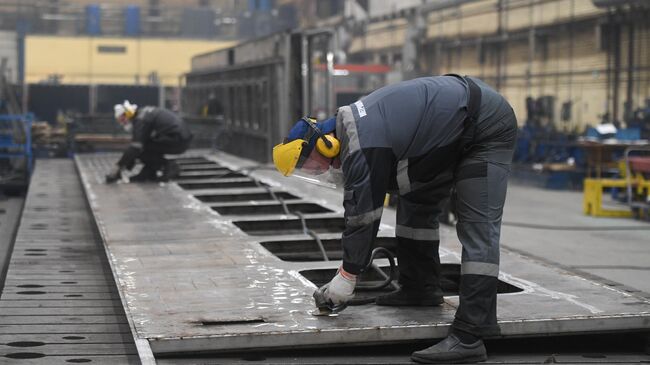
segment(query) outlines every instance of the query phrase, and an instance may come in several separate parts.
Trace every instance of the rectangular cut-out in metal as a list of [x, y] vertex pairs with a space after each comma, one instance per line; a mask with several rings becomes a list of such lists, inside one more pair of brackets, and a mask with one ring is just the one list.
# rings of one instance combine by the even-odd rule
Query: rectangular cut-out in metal
[[[279, 219], [275, 220], [239, 221], [232, 222], [247, 234], [255, 236], [289, 235], [302, 234], [303, 230], [302, 224], [299, 219]], [[306, 218], [307, 228], [318, 233], [341, 233], [345, 228], [344, 218]]]
[[[444, 296], [453, 296], [458, 295], [460, 280], [460, 264], [441, 264], [440, 285]], [[308, 270], [300, 271], [300, 274], [313, 283], [318, 287], [325, 285], [336, 275], [337, 269], [316, 269], [314, 270]], [[371, 285], [376, 285], [380, 283], [384, 280], [384, 276], [381, 275], [374, 270], [369, 270], [360, 275], [358, 279], [358, 285], [364, 286]], [[517, 293], [523, 291], [523, 289], [503, 281], [499, 279], [497, 290], [498, 294]], [[381, 270], [387, 275], [389, 272], [389, 266], [381, 266]], [[400, 271], [396, 268], [393, 278], [397, 278]], [[383, 291], [392, 291], [391, 287]]]
[[253, 187], [264, 186], [265, 184], [258, 182], [248, 178], [237, 178], [239, 179], [225, 180], [223, 181], [213, 180], [202, 182], [198, 181], [186, 182], [177, 183], [181, 188], [190, 190], [209, 189], [225, 189], [236, 188]]
[[237, 178], [246, 177], [246, 175], [228, 170], [229, 169], [220, 169], [218, 170], [214, 170], [192, 171], [186, 172], [182, 171], [175, 179], [176, 180], [205, 179], [209, 179], [232, 178]]
[[[289, 240], [261, 242], [260, 244], [277, 257], [285, 261], [295, 262], [316, 261], [320, 261], [324, 260], [323, 256], [315, 240], [311, 239], [305, 239], [303, 240]], [[343, 252], [340, 239], [322, 239], [321, 241], [325, 250], [329, 260], [341, 260]], [[397, 246], [397, 240], [392, 237], [377, 237], [374, 243], [376, 247], [385, 247], [395, 254]]]
[[179, 158], [174, 158], [173, 161], [180, 165], [191, 165], [198, 164], [215, 163], [216, 165], [216, 162], [211, 161], [203, 157], [189, 157], [185, 158], [181, 157]]
[[[267, 204], [232, 205], [227, 205], [213, 206], [212, 209], [222, 215], [259, 215], [282, 214], [286, 214], [283, 205], [279, 203], [269, 203]], [[286, 203], [287, 210], [292, 213], [299, 212], [304, 214], [323, 213], [328, 213], [332, 211], [317, 204], [309, 203]]]
[[204, 171], [207, 170], [226, 170], [230, 171], [230, 170], [215, 163], [207, 163], [203, 164], [195, 164], [183, 165], [179, 165], [180, 170], [184, 172]]
[[[256, 201], [275, 200], [271, 194], [267, 192], [259, 192], [257, 193], [245, 193], [231, 194], [227, 193], [217, 194], [209, 194], [193, 195], [202, 202], [212, 202], [216, 203], [225, 202], [233, 202]], [[287, 201], [300, 199], [300, 198], [292, 194], [285, 192], [274, 192], [274, 195], [278, 198]]]
[[[260, 241], [277, 241], [281, 238], [306, 239], [298, 219], [261, 219], [257, 217], [241, 217], [233, 222], [232, 218], [219, 216], [190, 195], [196, 191], [185, 191], [172, 184], [130, 184], [107, 186], [102, 179], [119, 155], [75, 155], [86, 194], [119, 282], [125, 284], [118, 286], [137, 331], [138, 339], [148, 341], [155, 355], [180, 353], [237, 351], [384, 343], [434, 339], [446, 336], [458, 305], [458, 296], [446, 296], [444, 305], [435, 307], [389, 307], [370, 305], [349, 307], [336, 317], [314, 317], [309, 312], [314, 309], [312, 294], [316, 287], [301, 275], [300, 271], [328, 269], [321, 282], [340, 265], [341, 261], [283, 261], [260, 245]], [[650, 331], [650, 302], [634, 292], [573, 273], [504, 249], [501, 253], [499, 280], [525, 290], [498, 295], [498, 317], [502, 336], [529, 336], [611, 331]], [[337, 238], [345, 226], [340, 209], [341, 191], [328, 189], [283, 176], [274, 171], [260, 169], [250, 172], [251, 176], [297, 196], [303, 196], [337, 213], [324, 213], [307, 220], [310, 228], [329, 233], [323, 239]], [[452, 228], [440, 226], [441, 260], [444, 265], [459, 265], [461, 248]], [[209, 158], [234, 170], [253, 165], [251, 161], [216, 152]], [[380, 227], [380, 236], [394, 236], [395, 212], [385, 208]], [[200, 325], [201, 320], [220, 320], [233, 318], [263, 318], [265, 323], [241, 323], [226, 325]], [[296, 236], [267, 238], [255, 234], [273, 236], [289, 234]], [[242, 188], [241, 180], [236, 178], [234, 188]], [[215, 179], [206, 179], [203, 183], [216, 183]], [[182, 181], [194, 186], [195, 181]], [[377, 264], [386, 265], [383, 258]]]

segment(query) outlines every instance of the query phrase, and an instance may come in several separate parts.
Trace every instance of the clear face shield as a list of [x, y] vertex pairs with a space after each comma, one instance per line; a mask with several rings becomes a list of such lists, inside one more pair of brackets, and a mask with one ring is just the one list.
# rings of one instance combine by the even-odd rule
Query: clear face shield
[[344, 183], [344, 176], [340, 166], [340, 162], [339, 158], [331, 159], [323, 156], [314, 148], [309, 155], [300, 158], [296, 168], [300, 174], [296, 174], [295, 176], [317, 184], [332, 188], [341, 187]]
[[340, 167], [340, 161], [338, 157], [340, 149], [340, 143], [332, 133], [324, 134], [310, 118], [306, 117], [297, 123], [305, 122], [309, 127], [299, 139], [287, 140], [273, 148], [273, 161], [277, 170], [285, 176], [293, 176], [315, 184], [333, 188], [344, 184], [344, 177]]

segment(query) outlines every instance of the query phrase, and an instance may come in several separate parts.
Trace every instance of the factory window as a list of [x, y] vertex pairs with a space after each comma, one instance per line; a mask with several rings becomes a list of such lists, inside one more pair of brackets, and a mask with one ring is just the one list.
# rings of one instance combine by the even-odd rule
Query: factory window
[[97, 47], [98, 54], [99, 53], [126, 53], [126, 46], [119, 46], [105, 45], [101, 45]]

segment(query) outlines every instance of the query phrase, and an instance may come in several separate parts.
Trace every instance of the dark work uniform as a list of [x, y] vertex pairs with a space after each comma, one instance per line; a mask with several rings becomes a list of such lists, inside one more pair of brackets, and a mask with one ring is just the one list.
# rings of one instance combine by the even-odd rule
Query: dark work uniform
[[[353, 104], [338, 109], [336, 133], [341, 142], [341, 159], [345, 182], [344, 201], [346, 225], [342, 240], [344, 253], [343, 268], [356, 275], [366, 266], [379, 225], [386, 191], [399, 191], [396, 228], [400, 284], [407, 290], [430, 291], [441, 295], [438, 220], [442, 201], [449, 196], [452, 186], [456, 186], [458, 215], [457, 234], [463, 246], [461, 272], [460, 301], [453, 327], [480, 337], [498, 332], [496, 316], [496, 297], [499, 268], [499, 241], [502, 212], [517, 130], [517, 124], [513, 110], [504, 98], [478, 79], [467, 79], [456, 76], [439, 76], [409, 80], [379, 89]], [[477, 119], [467, 118], [470, 99], [470, 82], [474, 82], [474, 116], [478, 113]]]
[[144, 164], [144, 168], [153, 172], [157, 171], [165, 165], [164, 154], [180, 154], [186, 151], [192, 139], [192, 135], [184, 121], [169, 110], [147, 106], [138, 109], [132, 121], [132, 142], [119, 161], [118, 166], [131, 170], [138, 158]]

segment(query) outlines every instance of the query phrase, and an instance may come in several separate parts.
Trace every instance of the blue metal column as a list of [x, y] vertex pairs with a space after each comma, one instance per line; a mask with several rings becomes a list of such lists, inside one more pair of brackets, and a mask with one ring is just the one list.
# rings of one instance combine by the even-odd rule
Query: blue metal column
[[141, 27], [140, 6], [130, 5], [125, 8], [125, 16], [124, 31], [125, 35], [130, 36], [139, 36], [141, 32]]
[[101, 35], [101, 9], [100, 5], [96, 4], [86, 5], [86, 33], [90, 35]]

